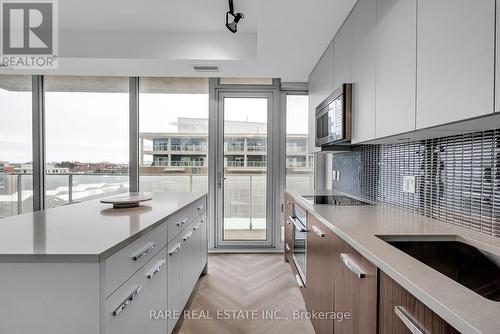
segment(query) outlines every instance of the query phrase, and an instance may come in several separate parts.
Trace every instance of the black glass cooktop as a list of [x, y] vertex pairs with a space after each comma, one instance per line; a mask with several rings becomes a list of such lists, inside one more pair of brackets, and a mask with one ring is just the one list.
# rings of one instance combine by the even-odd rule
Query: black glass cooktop
[[370, 203], [351, 198], [346, 196], [340, 195], [316, 195], [314, 196], [308, 195], [302, 197], [309, 202], [314, 205], [334, 205], [347, 206], [366, 205], [370, 205]]

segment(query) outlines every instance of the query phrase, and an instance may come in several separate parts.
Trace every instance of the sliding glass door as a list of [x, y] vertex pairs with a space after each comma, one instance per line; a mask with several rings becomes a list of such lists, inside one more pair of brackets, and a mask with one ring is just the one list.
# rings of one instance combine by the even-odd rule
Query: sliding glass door
[[270, 189], [269, 185], [272, 160], [270, 156], [271, 141], [269, 121], [273, 106], [272, 94], [264, 93], [235, 93], [223, 92], [219, 94], [217, 150], [216, 154], [217, 168], [217, 229], [218, 245], [243, 246], [260, 246], [270, 244], [271, 240], [271, 233], [269, 211]]

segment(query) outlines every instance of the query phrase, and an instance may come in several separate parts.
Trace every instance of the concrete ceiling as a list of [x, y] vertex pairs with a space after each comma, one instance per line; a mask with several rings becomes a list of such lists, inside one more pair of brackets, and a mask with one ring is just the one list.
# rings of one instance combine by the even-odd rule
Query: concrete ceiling
[[[143, 1], [121, 0], [59, 0], [59, 69], [50, 71], [51, 74], [86, 75], [196, 76], [247, 77], [277, 77], [287, 81], [305, 81], [324, 50], [357, 0], [235, 0], [235, 10], [244, 13], [245, 17], [239, 24], [237, 34], [230, 33], [224, 25], [227, 0], [149, 0]], [[199, 74], [193, 70], [193, 65], [215, 65], [220, 67], [220, 73]]]

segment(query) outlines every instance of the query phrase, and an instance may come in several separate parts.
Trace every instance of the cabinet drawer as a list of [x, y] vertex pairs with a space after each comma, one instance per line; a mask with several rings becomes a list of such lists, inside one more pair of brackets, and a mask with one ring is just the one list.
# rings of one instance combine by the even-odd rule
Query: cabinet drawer
[[183, 266], [185, 265], [183, 261], [183, 233], [167, 244], [167, 272], [168, 278], [167, 280], [168, 292], [167, 308], [171, 313], [173, 317], [168, 319], [168, 329], [167, 333], [171, 333], [184, 307], [183, 300]]
[[413, 333], [412, 329], [417, 328], [423, 333], [442, 334], [456, 334], [460, 333], [431, 310], [383, 272], [379, 271], [380, 282], [379, 287], [379, 333], [396, 334], [409, 334]]
[[167, 278], [166, 249], [165, 247], [148, 262], [116, 291], [105, 300], [105, 311], [104, 318], [105, 320], [106, 334], [141, 333], [155, 334], [165, 333], [167, 329], [167, 321], [161, 318], [155, 319], [150, 319], [150, 311], [159, 311], [164, 312], [167, 307], [167, 287], [166, 280]]
[[334, 259], [335, 276], [334, 305], [336, 311], [349, 311], [351, 315], [350, 321], [334, 321], [334, 332], [339, 333], [356, 333], [373, 334], [377, 333], [377, 286], [378, 282], [377, 271], [377, 267], [370, 262], [365, 258], [351, 246], [337, 236], [338, 242]]
[[166, 246], [167, 228], [167, 224], [163, 224], [136, 240], [129, 245], [112, 255], [105, 260], [105, 292], [106, 298], [114, 291], [138, 270], [160, 250]]
[[168, 242], [172, 241], [179, 233], [183, 231], [202, 213], [206, 211], [206, 197], [203, 197], [180, 211], [174, 214], [167, 219], [168, 238]]

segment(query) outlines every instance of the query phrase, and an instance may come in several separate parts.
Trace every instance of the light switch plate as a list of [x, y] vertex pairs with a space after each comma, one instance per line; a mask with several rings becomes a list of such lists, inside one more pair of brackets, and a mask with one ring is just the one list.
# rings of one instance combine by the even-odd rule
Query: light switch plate
[[406, 193], [415, 193], [415, 187], [416, 189], [415, 180], [415, 176], [403, 176], [403, 192]]

